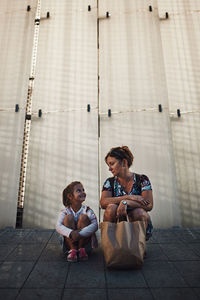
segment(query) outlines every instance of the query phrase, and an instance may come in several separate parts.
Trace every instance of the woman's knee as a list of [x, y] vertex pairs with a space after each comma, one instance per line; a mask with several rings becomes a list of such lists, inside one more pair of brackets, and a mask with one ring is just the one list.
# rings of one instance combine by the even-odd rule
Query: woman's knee
[[150, 219], [150, 218], [147, 212], [142, 208], [136, 208], [135, 210], [134, 208], [133, 215], [134, 220], [144, 221], [148, 223]]
[[104, 215], [104, 221], [115, 221], [116, 217], [117, 207], [119, 207], [115, 204], [109, 204], [106, 209]]
[[109, 204], [106, 209], [105, 212], [107, 215], [113, 215], [111, 216], [116, 215], [117, 207], [119, 207], [115, 204]]

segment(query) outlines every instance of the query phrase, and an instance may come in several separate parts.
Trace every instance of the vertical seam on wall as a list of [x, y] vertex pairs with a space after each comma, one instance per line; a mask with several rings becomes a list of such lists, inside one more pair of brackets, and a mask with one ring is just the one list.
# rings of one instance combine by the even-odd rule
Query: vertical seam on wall
[[[173, 165], [174, 174], [173, 178], [174, 186], [176, 187], [174, 199], [175, 203], [170, 204], [173, 205], [177, 204], [177, 209], [179, 210], [175, 213], [173, 208], [172, 210], [172, 222], [173, 224], [174, 220], [178, 220], [177, 225], [179, 226], [181, 223], [181, 219], [179, 201], [179, 192], [177, 188], [177, 174], [175, 158], [174, 147], [173, 137], [172, 124], [170, 117], [170, 105], [169, 94], [169, 90], [168, 86], [169, 86], [166, 69], [166, 65], [164, 49], [162, 32], [161, 27], [161, 23], [160, 21], [159, 26], [160, 34], [162, 51], [163, 63], [164, 70], [165, 76], [165, 81], [167, 93], [167, 101], [169, 113], [168, 119], [169, 121], [169, 129], [170, 129], [169, 133], [170, 141], [169, 139], [170, 145], [169, 143], [172, 155], [170, 159]], [[158, 18], [159, 16], [159, 1], [157, 1], [158, 13]], [[174, 25], [175, 27], [175, 21], [173, 18]], [[171, 3], [171, 7], [173, 7], [172, 1]], [[177, 214], [178, 213], [179, 218], [178, 216], [177, 218]]]
[[[100, 113], [99, 109], [100, 105], [99, 101], [100, 101], [100, 94], [99, 88], [100, 90], [100, 83], [99, 85], [100, 80], [99, 71], [99, 0], [97, 0], [97, 98], [98, 116], [98, 202], [100, 198], [100, 178], [101, 174], [100, 169]], [[99, 220], [100, 222], [101, 214], [101, 209], [99, 204]]]
[[34, 22], [34, 29], [33, 44], [32, 51], [31, 68], [29, 80], [27, 97], [26, 108], [24, 128], [23, 141], [21, 159], [20, 173], [20, 177], [18, 195], [17, 213], [16, 220], [16, 227], [22, 227], [23, 212], [25, 192], [26, 177], [28, 158], [29, 143], [30, 135], [31, 124], [32, 104], [32, 95], [34, 86], [35, 72], [37, 56], [37, 52], [39, 33], [40, 18], [41, 8], [41, 0], [37, 0], [37, 6], [35, 18]]

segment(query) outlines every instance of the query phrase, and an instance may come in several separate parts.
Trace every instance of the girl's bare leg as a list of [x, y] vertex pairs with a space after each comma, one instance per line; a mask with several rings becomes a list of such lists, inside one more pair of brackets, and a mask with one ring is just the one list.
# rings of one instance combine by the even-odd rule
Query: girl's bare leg
[[[82, 213], [79, 217], [79, 219], [77, 225], [77, 229], [82, 229], [90, 224], [91, 224], [91, 222], [88, 217], [87, 215], [83, 214]], [[88, 244], [91, 238], [92, 237], [81, 237], [78, 242], [78, 248], [84, 248], [84, 246]]]
[[[72, 215], [66, 215], [63, 222], [63, 225], [74, 230], [76, 230], [76, 225], [74, 219]], [[70, 238], [66, 237], [65, 236], [65, 241], [67, 245], [67, 246], [70, 250], [72, 249], [76, 249], [76, 251], [78, 247], [77, 246], [77, 242], [73, 242]]]

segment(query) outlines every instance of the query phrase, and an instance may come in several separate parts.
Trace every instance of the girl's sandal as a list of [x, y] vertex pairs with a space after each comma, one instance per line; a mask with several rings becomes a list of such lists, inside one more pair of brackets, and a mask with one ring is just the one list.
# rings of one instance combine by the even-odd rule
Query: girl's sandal
[[76, 249], [72, 249], [68, 252], [67, 261], [70, 262], [77, 262], [77, 250]]
[[81, 248], [77, 251], [79, 251], [79, 260], [82, 261], [87, 261], [88, 260], [88, 256], [85, 250], [85, 248]]

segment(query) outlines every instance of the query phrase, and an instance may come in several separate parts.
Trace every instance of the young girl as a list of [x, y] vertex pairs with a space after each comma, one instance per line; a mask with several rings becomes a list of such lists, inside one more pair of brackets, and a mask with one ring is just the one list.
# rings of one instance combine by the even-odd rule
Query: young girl
[[65, 188], [63, 192], [63, 203], [65, 207], [61, 212], [58, 219], [56, 226], [57, 232], [61, 234], [62, 238], [62, 244], [64, 253], [68, 252], [67, 261], [72, 262], [77, 262], [79, 257], [79, 261], [83, 261], [88, 259], [87, 251], [91, 250], [91, 248], [97, 247], [97, 241], [95, 233], [98, 228], [98, 224], [96, 216], [93, 211], [93, 210], [86, 206], [82, 205], [82, 202], [85, 201], [86, 195], [82, 184], [78, 181], [74, 181]]

